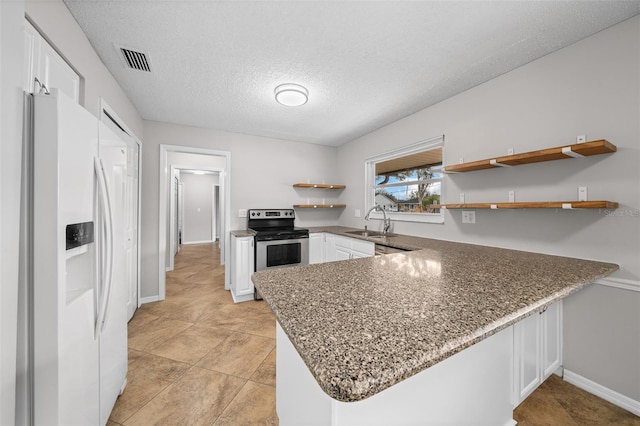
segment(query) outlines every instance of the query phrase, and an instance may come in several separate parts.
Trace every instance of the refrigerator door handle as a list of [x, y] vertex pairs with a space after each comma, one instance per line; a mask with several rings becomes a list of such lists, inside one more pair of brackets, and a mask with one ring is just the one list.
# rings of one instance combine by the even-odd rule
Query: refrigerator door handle
[[104, 272], [102, 291], [98, 298], [98, 316], [96, 324], [96, 332], [103, 330], [106, 321], [107, 311], [111, 295], [112, 283], [113, 261], [113, 227], [110, 198], [103, 164], [101, 159], [96, 157], [94, 161], [95, 170], [98, 182], [101, 210], [105, 235], [103, 246], [106, 257]]

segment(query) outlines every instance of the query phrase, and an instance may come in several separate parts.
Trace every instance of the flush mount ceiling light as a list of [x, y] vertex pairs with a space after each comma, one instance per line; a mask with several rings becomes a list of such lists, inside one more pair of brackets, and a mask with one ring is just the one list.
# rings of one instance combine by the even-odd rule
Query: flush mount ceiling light
[[275, 98], [277, 102], [285, 106], [292, 106], [292, 107], [304, 105], [308, 100], [308, 90], [304, 87], [300, 85], [291, 83], [281, 84], [275, 88]]

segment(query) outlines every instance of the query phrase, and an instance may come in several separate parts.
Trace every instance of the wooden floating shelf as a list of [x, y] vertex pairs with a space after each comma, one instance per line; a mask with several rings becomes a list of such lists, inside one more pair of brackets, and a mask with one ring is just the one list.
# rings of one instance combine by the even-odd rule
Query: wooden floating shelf
[[296, 204], [298, 205], [293, 205], [294, 208], [312, 208], [310, 209], [320, 208], [324, 209], [331, 208], [345, 208], [347, 204]]
[[342, 189], [346, 188], [346, 185], [327, 184], [321, 183], [323, 184], [307, 183], [297, 183], [293, 185], [293, 187], [308, 188], [330, 189]]
[[541, 202], [514, 202], [492, 203], [476, 203], [454, 204], [447, 204], [437, 206], [449, 209], [535, 209], [545, 208], [576, 209], [614, 209], [618, 208], [618, 203], [609, 201], [543, 201]]
[[562, 146], [524, 153], [505, 156], [465, 163], [446, 166], [442, 169], [448, 173], [454, 173], [474, 171], [502, 167], [507, 167], [540, 162], [596, 155], [616, 152], [618, 147], [605, 140], [597, 140], [566, 146]]

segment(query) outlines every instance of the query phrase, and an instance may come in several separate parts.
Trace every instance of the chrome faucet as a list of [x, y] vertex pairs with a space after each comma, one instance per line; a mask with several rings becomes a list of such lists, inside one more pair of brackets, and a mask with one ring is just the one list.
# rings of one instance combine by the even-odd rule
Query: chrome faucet
[[383, 229], [383, 233], [387, 233], [389, 231], [391, 223], [390, 219], [387, 217], [386, 212], [380, 205], [377, 204], [372, 207], [369, 210], [366, 214], [364, 218], [364, 219], [368, 221], [370, 219], [370, 215], [372, 211], [377, 210], [382, 212], [383, 214], [383, 220], [384, 224]]

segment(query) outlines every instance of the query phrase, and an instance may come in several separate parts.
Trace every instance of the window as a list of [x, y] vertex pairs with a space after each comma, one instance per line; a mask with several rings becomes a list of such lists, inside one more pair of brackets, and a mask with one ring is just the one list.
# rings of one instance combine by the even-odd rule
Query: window
[[[365, 166], [366, 172], [367, 197], [365, 205], [368, 210], [376, 205], [380, 205], [392, 220], [403, 221], [440, 223], [444, 221], [443, 214], [439, 206], [442, 193], [442, 152], [444, 137], [440, 136], [368, 159]], [[371, 217], [377, 219], [382, 218], [382, 213], [376, 211], [371, 213]]]

